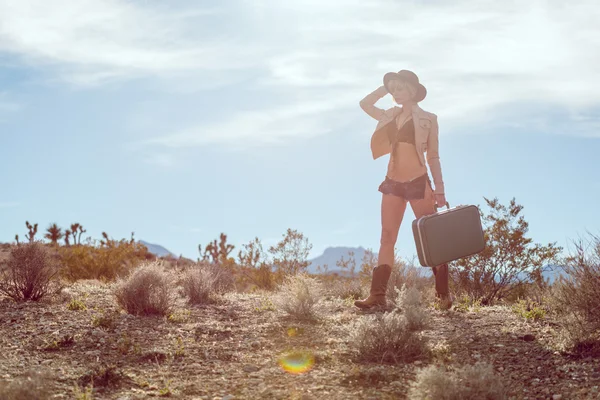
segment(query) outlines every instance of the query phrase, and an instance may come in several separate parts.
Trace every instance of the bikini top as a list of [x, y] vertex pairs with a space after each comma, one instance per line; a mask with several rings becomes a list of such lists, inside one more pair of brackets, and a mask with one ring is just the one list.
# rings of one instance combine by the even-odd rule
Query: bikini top
[[415, 131], [413, 122], [412, 118], [408, 118], [405, 122], [401, 128], [394, 130], [390, 130], [391, 135], [390, 140], [394, 148], [397, 143], [402, 142], [411, 144], [416, 145], [415, 140]]

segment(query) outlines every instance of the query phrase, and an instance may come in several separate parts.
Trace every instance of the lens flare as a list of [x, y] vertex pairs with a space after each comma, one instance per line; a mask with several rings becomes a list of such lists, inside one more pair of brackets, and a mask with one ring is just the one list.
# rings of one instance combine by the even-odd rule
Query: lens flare
[[314, 357], [311, 352], [305, 351], [294, 351], [284, 355], [279, 358], [279, 365], [287, 372], [294, 374], [301, 374], [307, 372], [313, 368], [314, 364]]

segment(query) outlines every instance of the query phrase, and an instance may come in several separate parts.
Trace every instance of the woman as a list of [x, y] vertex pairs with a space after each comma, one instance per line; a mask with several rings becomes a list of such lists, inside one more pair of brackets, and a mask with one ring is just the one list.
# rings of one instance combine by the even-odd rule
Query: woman
[[[402, 70], [397, 73], [391, 72], [384, 75], [383, 85], [360, 101], [361, 108], [378, 122], [371, 139], [371, 149], [374, 160], [389, 153], [390, 158], [385, 179], [378, 188], [382, 194], [381, 215], [382, 228], [378, 264], [373, 271], [370, 294], [366, 299], [354, 302], [357, 307], [365, 309], [386, 304], [386, 291], [394, 260], [394, 248], [407, 203], [409, 203], [416, 218], [434, 213], [436, 205], [441, 206], [446, 205], [445, 193], [438, 148], [438, 124], [436, 115], [423, 110], [416, 104], [425, 98], [427, 91], [413, 72], [406, 70]], [[452, 305], [448, 282], [448, 264], [432, 267], [435, 278], [436, 293], [442, 308], [449, 309]], [[375, 103], [390, 92], [398, 106], [385, 110], [375, 107]], [[435, 188], [433, 188], [427, 172], [428, 163]]]

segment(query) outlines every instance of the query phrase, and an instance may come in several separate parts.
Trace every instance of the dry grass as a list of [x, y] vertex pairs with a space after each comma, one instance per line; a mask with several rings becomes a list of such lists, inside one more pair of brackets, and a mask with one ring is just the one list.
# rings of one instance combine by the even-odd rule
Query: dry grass
[[600, 237], [593, 237], [586, 245], [580, 242], [576, 245], [576, 251], [574, 255], [567, 257], [565, 264], [565, 271], [568, 277], [560, 279], [553, 291], [552, 307], [558, 316], [563, 328], [562, 337], [562, 347], [581, 352], [591, 352], [600, 354]]
[[395, 305], [397, 300], [396, 289], [400, 289], [405, 285], [408, 287], [413, 287], [422, 292], [432, 285], [432, 277], [425, 277], [420, 270], [411, 263], [400, 262], [395, 264], [392, 269], [392, 272], [388, 284], [386, 297], [387, 303]]
[[323, 290], [322, 283], [318, 280], [304, 273], [287, 276], [277, 292], [274, 296], [273, 301], [276, 307], [285, 312], [294, 319], [303, 320], [312, 320], [318, 317], [317, 307], [323, 296]]
[[354, 278], [332, 277], [327, 277], [324, 283], [326, 290], [326, 296], [329, 298], [334, 298], [358, 300], [364, 298], [366, 295], [365, 291], [359, 280]]
[[366, 316], [355, 323], [350, 335], [350, 342], [357, 352], [359, 360], [365, 361], [398, 363], [403, 362], [409, 362], [426, 357], [427, 351], [424, 339], [413, 330], [409, 329], [409, 325], [404, 315], [394, 312], [389, 313]]
[[426, 327], [429, 319], [427, 311], [423, 305], [422, 296], [418, 289], [412, 286], [407, 288], [406, 283], [402, 283], [401, 288], [394, 287], [395, 298], [394, 299], [395, 309], [391, 312], [381, 315], [367, 316], [356, 323], [351, 336], [351, 341], [358, 353], [358, 358], [365, 361], [386, 362], [396, 363], [401, 362], [410, 362], [428, 356], [425, 340], [417, 333]]
[[189, 304], [198, 305], [211, 303], [215, 301], [215, 296], [217, 292], [225, 289], [223, 282], [219, 280], [222, 273], [221, 271], [207, 263], [201, 263], [189, 267], [183, 274], [181, 285], [182, 285], [182, 295], [187, 298]]
[[396, 289], [397, 296], [396, 303], [397, 310], [403, 312], [406, 322], [407, 329], [414, 331], [422, 330], [427, 326], [428, 320], [428, 313], [423, 305], [421, 293], [414, 287], [407, 287], [404, 283], [401, 289]]
[[127, 278], [119, 280], [114, 290], [114, 294], [119, 305], [130, 314], [141, 315], [169, 315], [174, 307], [176, 298], [172, 276], [170, 273], [164, 271], [162, 262], [156, 261], [154, 262], [146, 263], [135, 270]]
[[5, 267], [0, 269], [0, 292], [16, 301], [37, 301], [47, 296], [59, 293], [62, 289], [58, 282], [55, 278], [57, 277], [59, 270], [56, 260], [50, 256], [44, 245], [38, 242], [34, 242], [15, 246], [11, 251], [8, 260], [3, 263]]
[[498, 400], [506, 398], [506, 392], [504, 386], [497, 375], [495, 375], [491, 365], [483, 363], [478, 363], [472, 366], [468, 365], [464, 366], [453, 372], [449, 372], [443, 367], [430, 366], [422, 369], [418, 372], [416, 381], [411, 385], [411, 389], [408, 397], [413, 400], [426, 400], [430, 399], [443, 400]]

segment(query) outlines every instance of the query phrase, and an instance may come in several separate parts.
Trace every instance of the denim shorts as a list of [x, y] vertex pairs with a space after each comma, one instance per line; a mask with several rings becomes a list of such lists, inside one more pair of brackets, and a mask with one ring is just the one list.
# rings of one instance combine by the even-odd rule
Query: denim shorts
[[403, 198], [407, 200], [415, 200], [424, 199], [427, 186], [431, 187], [431, 182], [427, 173], [426, 173], [408, 182], [399, 182], [391, 179], [386, 176], [385, 180], [379, 185], [378, 191], [384, 194], [389, 194]]

